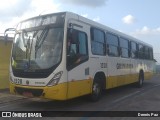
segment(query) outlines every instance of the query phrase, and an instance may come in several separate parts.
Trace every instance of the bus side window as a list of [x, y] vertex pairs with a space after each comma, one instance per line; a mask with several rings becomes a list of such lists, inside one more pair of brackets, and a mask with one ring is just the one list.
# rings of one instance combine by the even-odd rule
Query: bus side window
[[118, 39], [120, 40], [120, 45], [121, 53], [121, 57], [125, 58], [129, 58], [130, 57], [129, 50], [129, 41], [126, 39], [122, 38]]
[[137, 43], [132, 41], [131, 42], [131, 58], [135, 58], [134, 59], [138, 58], [138, 52]]
[[71, 35], [68, 35], [67, 42], [67, 68], [70, 69], [71, 69], [84, 62], [88, 59], [88, 52], [87, 37], [86, 33], [76, 30], [72, 30], [71, 34], [70, 32]]
[[119, 41], [118, 36], [114, 35], [110, 33], [106, 33], [106, 38], [107, 48], [107, 52], [109, 56], [115, 57], [119, 57], [120, 52], [119, 51]]
[[95, 55], [99, 55], [103, 56], [106, 55], [106, 48], [105, 45], [106, 47], [105, 38], [105, 34], [102, 30], [95, 28], [91, 28], [91, 49], [93, 54]]

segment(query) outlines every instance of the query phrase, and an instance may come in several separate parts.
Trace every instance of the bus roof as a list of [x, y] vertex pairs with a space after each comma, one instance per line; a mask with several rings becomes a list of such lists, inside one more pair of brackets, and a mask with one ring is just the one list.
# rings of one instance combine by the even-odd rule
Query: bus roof
[[74, 19], [76, 19], [84, 23], [88, 24], [92, 26], [100, 29], [114, 34], [119, 36], [123, 38], [129, 39], [130, 41], [134, 41], [143, 45], [147, 45], [147, 46], [151, 47], [153, 46], [140, 40], [129, 35], [123, 33], [117, 30], [111, 28], [107, 26], [103, 25], [102, 24], [89, 19], [74, 13], [70, 12], [67, 12], [65, 13]]
[[20, 23], [33, 19], [42, 17], [54, 15], [58, 14], [62, 14], [66, 15], [66, 17], [70, 19], [71, 18], [82, 22], [89, 25], [100, 29], [105, 31], [110, 32], [123, 38], [125, 38], [131, 41], [134, 41], [143, 45], [147, 45], [147, 46], [151, 47], [153, 46], [140, 40], [129, 35], [123, 33], [117, 30], [111, 28], [105, 25], [102, 25], [102, 24], [89, 19], [79, 15], [75, 13], [69, 12], [59, 12], [57, 13], [53, 13], [49, 14], [41, 15], [27, 19], [20, 22]]

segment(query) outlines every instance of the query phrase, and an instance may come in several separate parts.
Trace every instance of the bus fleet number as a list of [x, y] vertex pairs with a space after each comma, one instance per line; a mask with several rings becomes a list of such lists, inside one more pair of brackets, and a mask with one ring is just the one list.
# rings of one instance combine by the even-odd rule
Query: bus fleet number
[[100, 63], [101, 68], [107, 68], [107, 63]]

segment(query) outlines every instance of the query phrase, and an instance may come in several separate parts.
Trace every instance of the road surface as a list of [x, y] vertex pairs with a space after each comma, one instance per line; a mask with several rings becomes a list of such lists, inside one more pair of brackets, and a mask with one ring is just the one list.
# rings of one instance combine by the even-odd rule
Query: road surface
[[[156, 75], [150, 80], [146, 80], [142, 88], [137, 88], [133, 85], [129, 85], [109, 90], [106, 90], [103, 94], [103, 96], [100, 101], [96, 102], [92, 102], [88, 101], [86, 96], [66, 101], [51, 101], [41, 100], [33, 98], [26, 98], [19, 96], [10, 95], [7, 91], [1, 91], [0, 94], [0, 111], [53, 111], [49, 114], [53, 113], [54, 115], [54, 111], [62, 111], [64, 112], [55, 113], [55, 115], [54, 119], [62, 119], [59, 117], [62, 116], [69, 116], [64, 119], [70, 119], [70, 117], [75, 116], [70, 112], [68, 115], [67, 111], [90, 111], [84, 113], [84, 112], [77, 118], [75, 119], [84, 120], [93, 119], [97, 120], [97, 118], [92, 118], [92, 116], [101, 116], [101, 112], [99, 111], [113, 111], [112, 114], [114, 114], [114, 111], [156, 111], [160, 111], [160, 75]], [[110, 117], [110, 119], [116, 119], [123, 120], [127, 119], [126, 117], [116, 118]], [[154, 120], [159, 119], [160, 119], [160, 112], [159, 112], [158, 117], [154, 117]], [[52, 119], [54, 118], [41, 118], [46, 120], [48, 119]], [[133, 120], [138, 119], [142, 119], [142, 118], [137, 117]], [[104, 115], [104, 113], [101, 118], [102, 120]], [[128, 119], [132, 120], [132, 117]], [[146, 118], [144, 118], [144, 120], [146, 120]], [[147, 118], [150, 119], [151, 117]], [[88, 116], [90, 117], [85, 117]]]

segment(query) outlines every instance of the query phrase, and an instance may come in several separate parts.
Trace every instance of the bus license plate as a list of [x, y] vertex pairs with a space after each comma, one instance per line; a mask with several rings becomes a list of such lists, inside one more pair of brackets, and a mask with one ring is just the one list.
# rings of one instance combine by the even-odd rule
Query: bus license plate
[[28, 97], [33, 97], [33, 94], [30, 92], [23, 92], [23, 96]]

